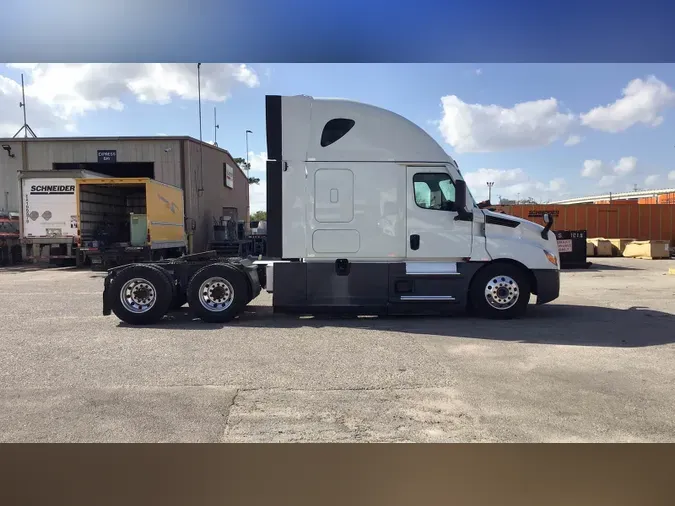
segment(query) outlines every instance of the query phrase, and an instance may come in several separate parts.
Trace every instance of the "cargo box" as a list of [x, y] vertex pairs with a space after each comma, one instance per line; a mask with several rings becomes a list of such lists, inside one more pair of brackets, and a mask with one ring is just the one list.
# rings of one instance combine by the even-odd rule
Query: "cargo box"
[[623, 239], [608, 239], [612, 246], [612, 251], [614, 256], [622, 256], [626, 246], [637, 239], [631, 239], [625, 238]]
[[626, 257], [648, 259], [666, 259], [670, 257], [669, 241], [663, 240], [652, 240], [650, 241], [634, 241], [626, 246], [624, 250], [623, 256]]
[[587, 242], [586, 246], [587, 248], [587, 254], [586, 252], [587, 257], [594, 256], [595, 256], [596, 252], [595, 251], [595, 245], [590, 242]]
[[596, 256], [601, 257], [611, 257], [613, 253], [612, 244], [609, 240], [602, 238], [592, 238], [587, 241], [595, 246], [595, 252]]

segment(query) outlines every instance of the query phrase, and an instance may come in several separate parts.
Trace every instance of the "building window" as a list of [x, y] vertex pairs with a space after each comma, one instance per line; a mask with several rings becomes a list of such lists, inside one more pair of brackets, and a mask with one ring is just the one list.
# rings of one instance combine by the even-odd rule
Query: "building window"
[[425, 209], [440, 210], [451, 210], [455, 200], [455, 187], [449, 175], [442, 173], [419, 173], [414, 175], [413, 180], [415, 197], [415, 201], [418, 206]]
[[323, 130], [320, 143], [322, 147], [326, 147], [334, 143], [348, 133], [352, 129], [355, 124], [354, 120], [342, 118], [337, 118], [328, 121]]

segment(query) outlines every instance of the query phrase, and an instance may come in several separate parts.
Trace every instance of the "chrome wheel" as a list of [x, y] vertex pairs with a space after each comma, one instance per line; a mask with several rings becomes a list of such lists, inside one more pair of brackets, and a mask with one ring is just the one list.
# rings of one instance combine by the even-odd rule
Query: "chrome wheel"
[[234, 300], [234, 289], [231, 283], [226, 279], [219, 277], [211, 277], [202, 283], [199, 290], [201, 303], [204, 308], [212, 312], [219, 312], [228, 309], [232, 304]]
[[148, 280], [141, 278], [133, 278], [125, 283], [120, 291], [120, 299], [123, 306], [127, 311], [134, 313], [144, 313], [150, 310], [155, 305], [157, 298], [156, 290], [153, 284]]
[[519, 296], [519, 287], [515, 280], [508, 276], [494, 276], [487, 284], [485, 290], [485, 298], [489, 305], [495, 309], [500, 310], [506, 310], [514, 306], [518, 300]]

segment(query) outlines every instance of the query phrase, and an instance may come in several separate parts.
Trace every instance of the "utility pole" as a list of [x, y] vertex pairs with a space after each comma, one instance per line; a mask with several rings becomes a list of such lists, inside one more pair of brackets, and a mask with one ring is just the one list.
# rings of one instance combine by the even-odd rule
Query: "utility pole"
[[491, 195], [492, 187], [494, 186], [494, 182], [487, 182], [488, 190], [488, 202], [492, 203], [491, 202]]

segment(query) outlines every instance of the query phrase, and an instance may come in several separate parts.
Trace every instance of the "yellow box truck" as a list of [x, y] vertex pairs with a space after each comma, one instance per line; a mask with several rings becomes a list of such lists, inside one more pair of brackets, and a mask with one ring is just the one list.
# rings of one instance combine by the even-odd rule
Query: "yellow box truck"
[[78, 178], [76, 182], [78, 263], [100, 265], [105, 268], [143, 260], [157, 260], [179, 257], [187, 251], [187, 241], [185, 231], [183, 190], [148, 178]]

